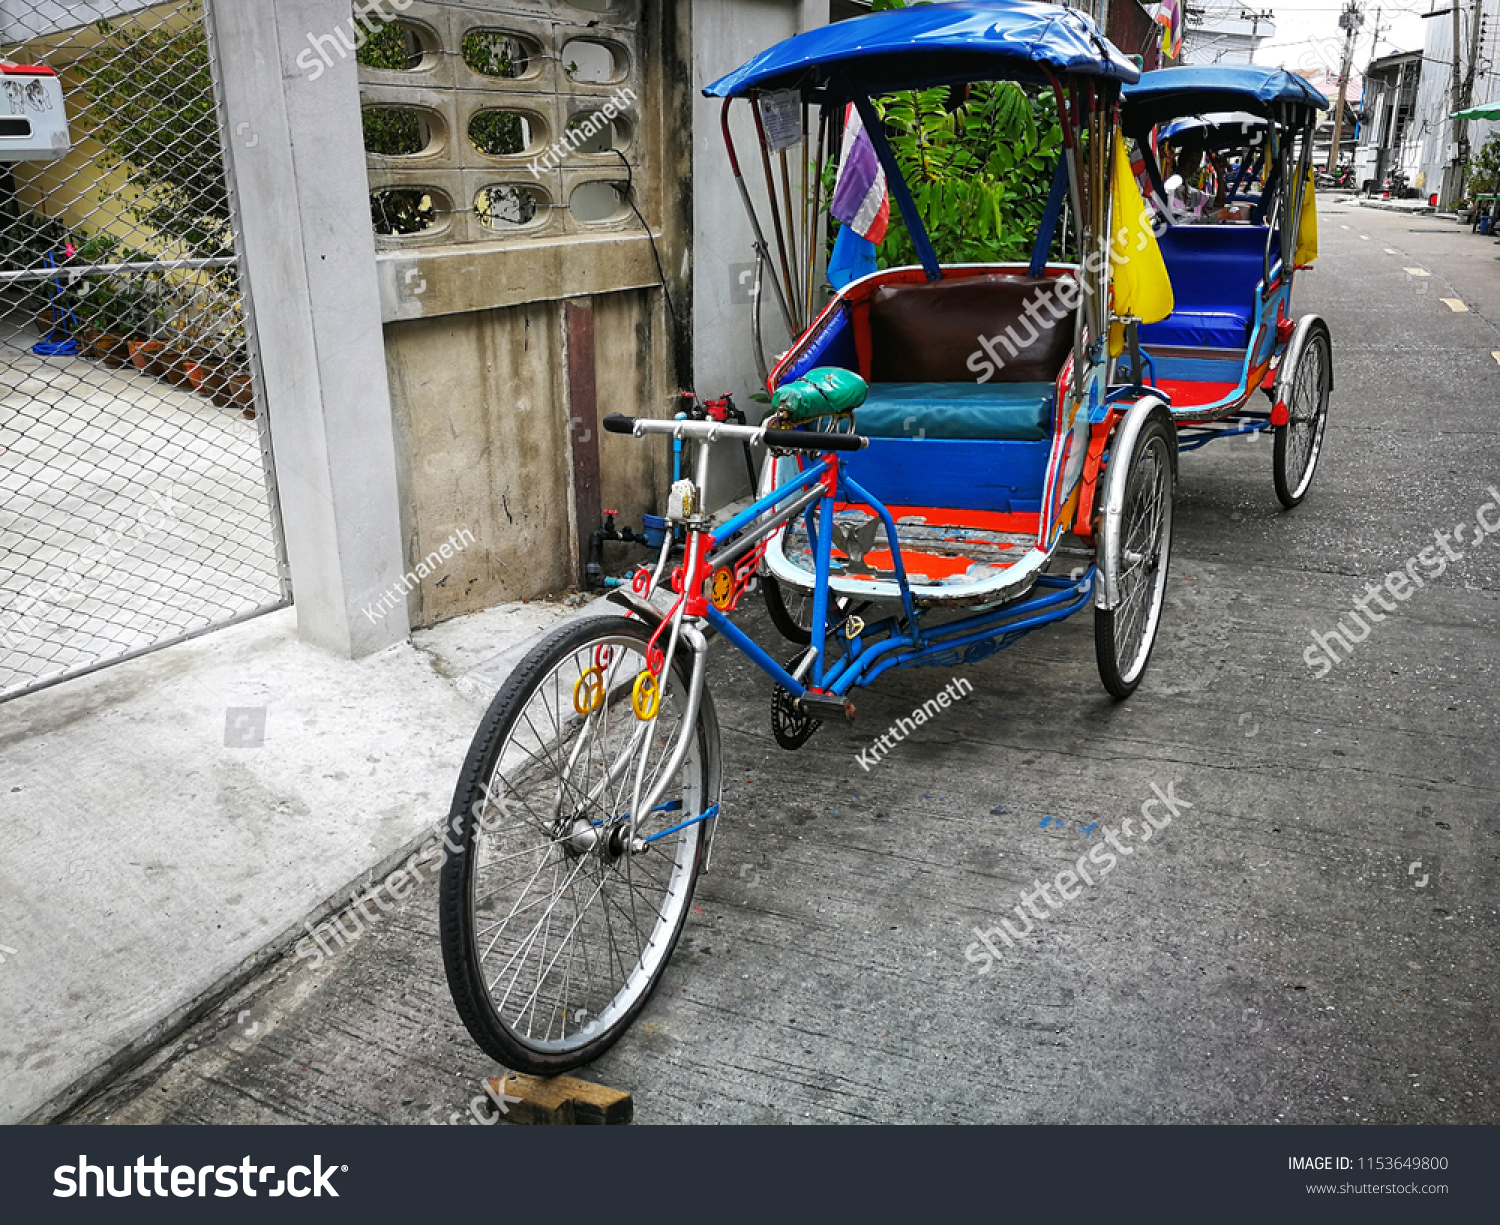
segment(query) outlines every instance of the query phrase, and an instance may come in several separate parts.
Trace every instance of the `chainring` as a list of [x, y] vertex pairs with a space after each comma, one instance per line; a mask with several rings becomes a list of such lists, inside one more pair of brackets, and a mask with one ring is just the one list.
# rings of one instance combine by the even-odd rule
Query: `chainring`
[[[822, 725], [822, 720], [814, 717], [798, 707], [791, 694], [779, 685], [774, 688], [772, 696], [771, 717], [773, 736], [780, 747], [790, 751], [800, 749]], [[792, 672], [801, 661], [800, 655], [787, 662], [785, 666], [788, 672]]]

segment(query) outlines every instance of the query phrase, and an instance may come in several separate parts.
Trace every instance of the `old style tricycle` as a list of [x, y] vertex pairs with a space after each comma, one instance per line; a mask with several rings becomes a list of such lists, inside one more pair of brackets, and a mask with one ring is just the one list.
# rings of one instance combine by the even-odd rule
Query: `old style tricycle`
[[[744, 652], [772, 681], [772, 728], [783, 747], [800, 747], [824, 720], [855, 718], [854, 694], [890, 669], [977, 661], [1092, 603], [1099, 671], [1107, 691], [1122, 699], [1141, 683], [1162, 613], [1171, 538], [1177, 443], [1168, 406], [1133, 376], [1111, 380], [1113, 355], [1128, 352], [1140, 317], [1116, 286], [1118, 236], [1145, 216], [1118, 130], [1122, 88], [1139, 74], [1081, 13], [1029, 0], [878, 11], [774, 45], [704, 92], [752, 108], [762, 142], [799, 123], [804, 141], [860, 116], [921, 264], [875, 272], [846, 285], [812, 318], [810, 287], [793, 273], [809, 252], [788, 259], [778, 219], [779, 294], [796, 338], [769, 378], [773, 413], [761, 426], [610, 416], [604, 426], [618, 433], [673, 436], [696, 446], [692, 476], [674, 483], [666, 516], [673, 522], [658, 559], [611, 595], [623, 614], [568, 622], [542, 641], [503, 686], [474, 737], [450, 811], [450, 855], [442, 874], [441, 939], [449, 983], [461, 1016], [479, 1045], [509, 1068], [557, 1074], [596, 1057], [623, 1033], [654, 991], [678, 940], [728, 802], [715, 707], [705, 679], [712, 639]], [[1064, 138], [1049, 205], [1029, 264], [940, 265], [885, 136], [876, 99], [895, 91], [977, 80], [1015, 81], [1050, 94]], [[733, 620], [742, 599], [764, 578], [811, 598], [808, 642], [785, 664]], [[703, 505], [711, 447], [722, 442], [768, 448], [762, 496], [737, 514], [713, 515]], [[971, 361], [996, 334], [1010, 338], [987, 377]], [[1052, 260], [1056, 227], [1066, 216], [1073, 261]], [[763, 266], [770, 250], [753, 206], [750, 225]], [[762, 145], [768, 192], [776, 199], [770, 143]], [[1150, 256], [1150, 224], [1129, 249]]]

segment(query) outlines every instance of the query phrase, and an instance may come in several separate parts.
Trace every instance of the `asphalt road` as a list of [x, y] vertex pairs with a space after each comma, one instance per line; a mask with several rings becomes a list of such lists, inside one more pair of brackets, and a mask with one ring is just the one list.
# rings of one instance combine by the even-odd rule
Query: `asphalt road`
[[[856, 728], [825, 728], [799, 755], [780, 752], [768, 736], [768, 683], [725, 649], [710, 677], [724, 727], [729, 789], [714, 865], [660, 991], [626, 1039], [582, 1075], [634, 1093], [637, 1121], [1500, 1122], [1495, 964], [1500, 865], [1496, 685], [1500, 539], [1455, 543], [1459, 557], [1388, 613], [1336, 668], [1310, 668], [1303, 654], [1367, 589], [1476, 514], [1500, 482], [1500, 246], [1446, 223], [1324, 202], [1322, 262], [1299, 281], [1297, 310], [1323, 313], [1333, 330], [1337, 381], [1320, 472], [1304, 505], [1284, 513], [1273, 495], [1269, 441], [1235, 441], [1184, 457], [1169, 600], [1148, 680], [1129, 703], [1112, 704], [1097, 679], [1088, 613], [961, 671], [892, 673], [863, 698]], [[285, 961], [141, 1070], [74, 1115], [79, 1122], [459, 1122], [492, 1066], [460, 1028], [442, 976], [430, 888], [320, 969]], [[1035, 925], [983, 972], [964, 953], [1032, 888], [1100, 844], [1109, 828], [1134, 852]], [[976, 690], [867, 772], [856, 751], [959, 674]], [[1158, 787], [1186, 802], [1146, 843], [1139, 811]]]

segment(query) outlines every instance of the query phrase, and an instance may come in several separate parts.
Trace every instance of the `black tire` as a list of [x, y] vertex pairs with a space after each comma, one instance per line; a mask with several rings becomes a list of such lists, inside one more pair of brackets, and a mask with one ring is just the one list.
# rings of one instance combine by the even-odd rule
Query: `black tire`
[[1300, 338], [1294, 337], [1278, 382], [1278, 398], [1288, 404], [1289, 424], [1274, 428], [1273, 474], [1277, 496], [1286, 509], [1295, 508], [1304, 499], [1313, 479], [1322, 445], [1332, 384], [1331, 338], [1325, 325], [1319, 319]]
[[[595, 1059], [624, 1033], [654, 992], [687, 919], [711, 828], [704, 821], [666, 836], [642, 854], [624, 850], [622, 806], [629, 808], [637, 754], [614, 749], [638, 736], [648, 756], [647, 778], [658, 776], [680, 728], [690, 676], [680, 649], [659, 715], [645, 731], [629, 704], [633, 682], [644, 659], [651, 630], [639, 621], [610, 617], [565, 624], [542, 641], [505, 683], [481, 722], [462, 769], [445, 833], [450, 842], [440, 881], [440, 937], [448, 984], [461, 1019], [480, 1047], [507, 1068], [536, 1075], [557, 1075]], [[666, 795], [681, 800], [677, 812], [655, 809], [637, 836], [662, 832], [718, 803], [721, 782], [719, 732], [712, 701], [704, 689], [688, 752]], [[578, 708], [580, 678], [602, 660], [598, 705], [589, 713]], [[631, 764], [613, 779], [609, 767], [624, 761]], [[615, 930], [634, 935], [622, 948]]]
[[760, 581], [767, 612], [777, 632], [795, 645], [806, 646], [811, 644], [810, 624], [812, 604], [812, 596], [793, 593], [792, 600], [788, 601], [786, 593], [777, 580], [767, 575], [762, 575]]
[[1115, 481], [1125, 480], [1119, 535], [1102, 525], [1099, 550], [1114, 550], [1122, 597], [1116, 609], [1095, 609], [1096, 655], [1100, 677], [1107, 691], [1118, 701], [1128, 697], [1137, 689], [1149, 663], [1159, 622], [1169, 567], [1176, 474], [1176, 434], [1164, 409], [1153, 414], [1137, 436], [1130, 456], [1112, 456], [1104, 477], [1107, 500]]

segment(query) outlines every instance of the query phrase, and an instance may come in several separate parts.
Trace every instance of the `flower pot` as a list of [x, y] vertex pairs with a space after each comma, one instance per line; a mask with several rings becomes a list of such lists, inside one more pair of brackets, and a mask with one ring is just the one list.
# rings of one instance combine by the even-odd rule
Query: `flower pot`
[[130, 365], [128, 341], [126, 337], [104, 332], [94, 331], [88, 344], [88, 352], [90, 356], [114, 368], [123, 368]]
[[226, 369], [222, 376], [220, 389], [213, 395], [214, 402], [223, 407], [235, 407], [244, 411], [244, 415], [250, 418], [254, 416], [255, 400], [253, 383], [249, 371], [242, 368], [231, 367]]
[[187, 351], [179, 348], [169, 342], [165, 342], [163, 348], [156, 358], [159, 371], [157, 376], [168, 383], [189, 390], [194, 390], [186, 368], [188, 362], [193, 360]]
[[132, 365], [142, 372], [158, 378], [165, 377], [165, 370], [162, 359], [166, 346], [164, 342], [132, 339], [128, 343], [128, 349]]
[[205, 396], [211, 396], [213, 388], [219, 377], [219, 364], [214, 359], [199, 356], [188, 358], [183, 364], [183, 369], [193, 390]]

